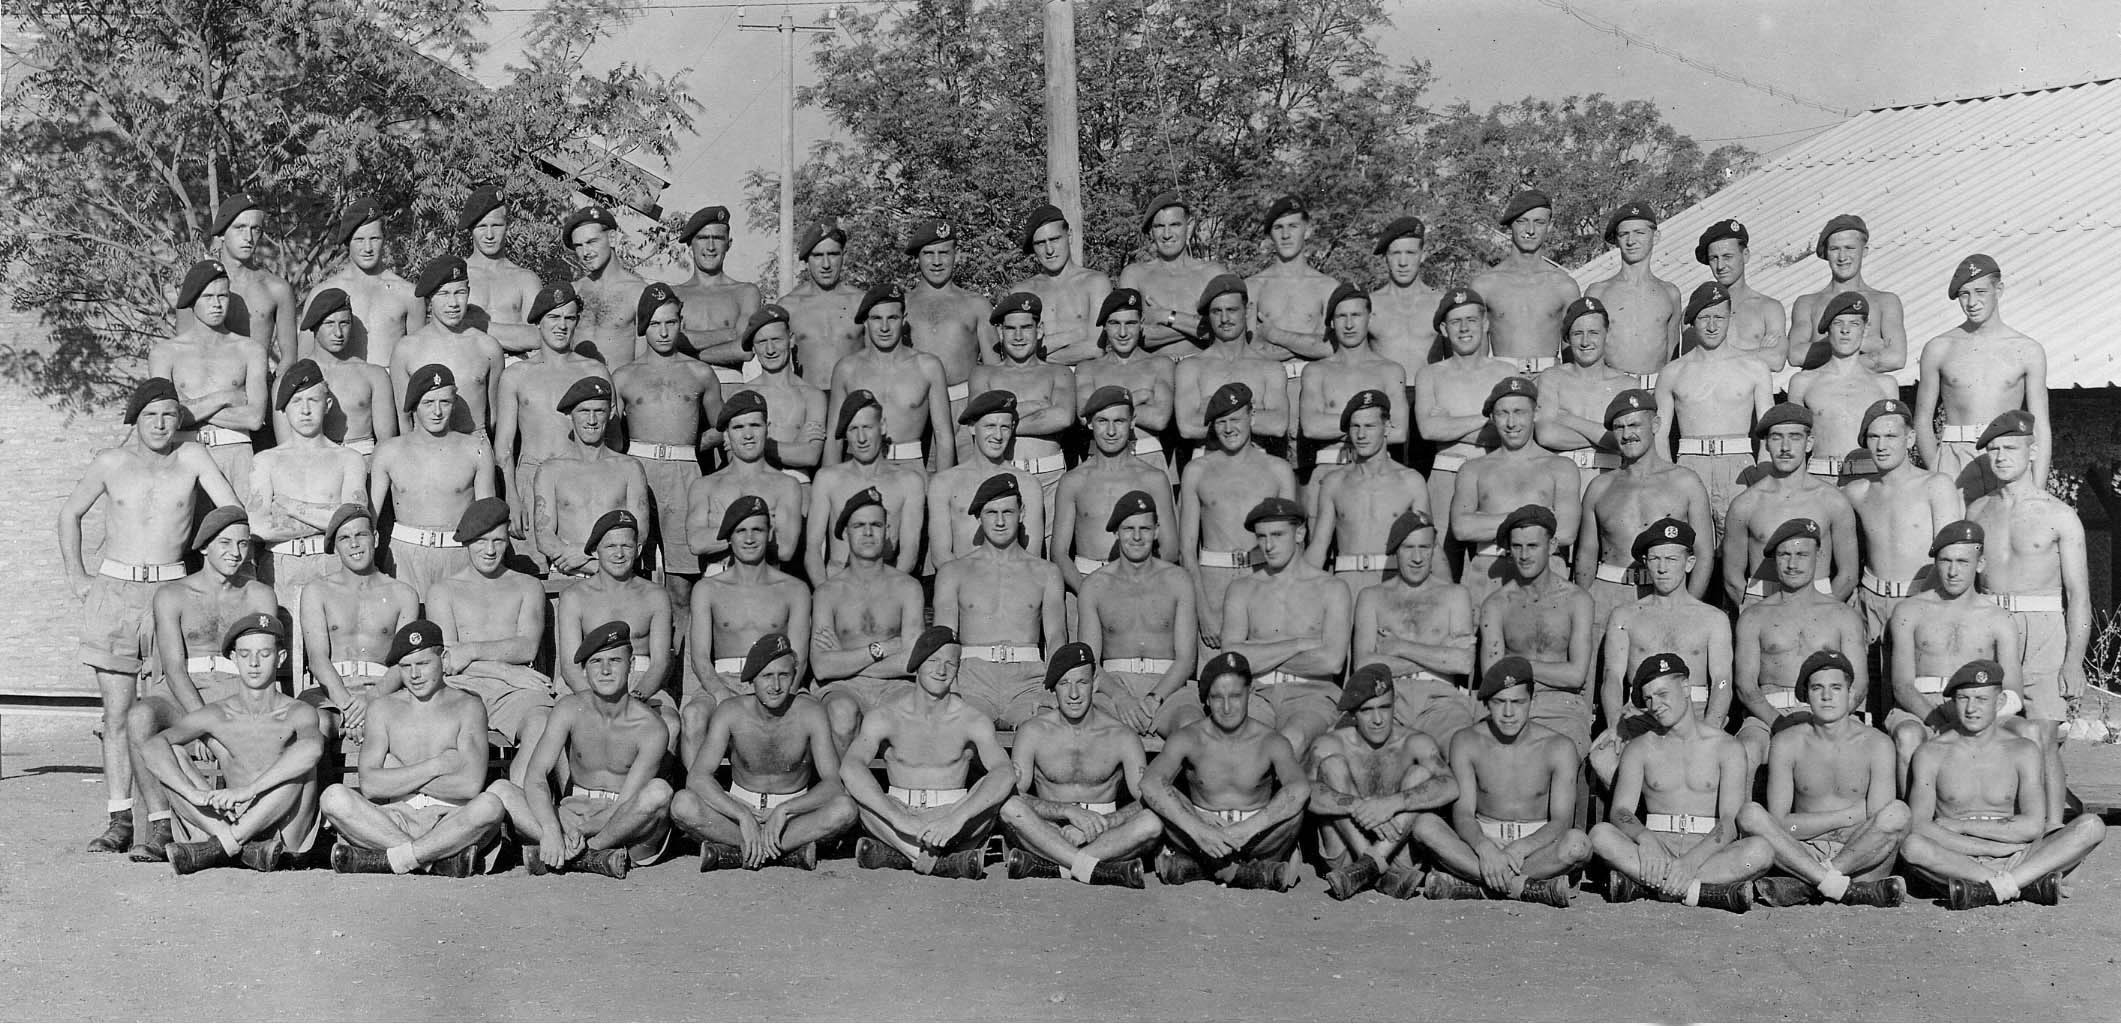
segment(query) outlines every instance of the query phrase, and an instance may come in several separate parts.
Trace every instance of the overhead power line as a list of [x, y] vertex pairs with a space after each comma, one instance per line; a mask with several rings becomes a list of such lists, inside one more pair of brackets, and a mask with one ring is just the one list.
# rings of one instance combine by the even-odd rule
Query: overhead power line
[[1858, 112], [1804, 97], [1772, 84], [1760, 82], [1725, 70], [1643, 37], [1617, 24], [1579, 10], [1567, 0], [1538, 0], [1544, 5], [1564, 12], [1587, 26], [1685, 65], [1734, 83], [1778, 98], [1791, 103], [1846, 117]]

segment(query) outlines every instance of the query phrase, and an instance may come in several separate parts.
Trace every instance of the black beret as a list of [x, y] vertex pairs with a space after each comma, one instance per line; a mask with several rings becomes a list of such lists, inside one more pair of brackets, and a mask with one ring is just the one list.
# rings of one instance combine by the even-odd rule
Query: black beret
[[443, 364], [431, 363], [418, 368], [408, 380], [404, 398], [404, 412], [411, 413], [428, 393], [444, 387], [454, 387], [456, 383], [454, 375], [450, 368]]
[[726, 431], [731, 423], [738, 417], [754, 413], [768, 414], [768, 402], [759, 392], [748, 388], [739, 391], [729, 397], [723, 404], [718, 412], [715, 426], [717, 431]]
[[374, 514], [368, 507], [359, 503], [345, 503], [338, 507], [335, 511], [324, 534], [324, 548], [326, 553], [334, 553], [336, 534], [349, 523], [359, 520], [367, 520], [372, 526], [374, 522]]
[[[1816, 673], [1830, 669], [1837, 669], [1853, 681], [1855, 674], [1853, 663], [1844, 652], [1833, 649], [1824, 649], [1810, 654], [1801, 663], [1795, 685], [1800, 700], [1807, 698], [1811, 679]], [[2000, 683], [2002, 678], [1999, 666], [1993, 681]]]
[[1019, 245], [1022, 252], [1029, 254], [1032, 250], [1034, 234], [1046, 224], [1057, 222], [1067, 225], [1065, 215], [1057, 206], [1050, 204], [1042, 204], [1031, 211], [1025, 218], [1019, 233]]
[[727, 507], [717, 533], [717, 541], [726, 541], [744, 521], [756, 517], [767, 517], [770, 525], [770, 507], [764, 499], [756, 495], [746, 494], [738, 498]]
[[1015, 292], [1006, 296], [994, 306], [989, 315], [989, 322], [993, 325], [999, 325], [1010, 313], [1027, 313], [1037, 320], [1042, 314], [1042, 303], [1037, 295], [1027, 292]]
[[2000, 267], [1994, 258], [1985, 254], [1975, 254], [1962, 261], [1956, 266], [1948, 287], [1948, 299], [1957, 300], [1964, 287], [1973, 281], [1986, 276], [2001, 276]]
[[1482, 406], [1482, 416], [1490, 416], [1495, 405], [1503, 399], [1515, 396], [1531, 399], [1536, 403], [1539, 393], [1536, 381], [1533, 378], [1521, 375], [1511, 375], [1500, 380], [1491, 389]]
[[150, 377], [136, 385], [128, 401], [122, 423], [129, 425], [134, 424], [145, 407], [155, 402], [167, 400], [180, 403], [181, 412], [181, 398], [174, 384], [167, 377]]
[[1630, 687], [1638, 697], [1643, 687], [1651, 681], [1673, 676], [1685, 677], [1690, 675], [1690, 669], [1684, 660], [1676, 653], [1662, 652], [1647, 657], [1636, 668], [1630, 679]]
[[917, 674], [924, 663], [939, 650], [945, 647], [959, 644], [956, 633], [952, 628], [942, 625], [933, 625], [923, 630], [916, 640], [908, 655], [907, 671]]
[[452, 254], [445, 254], [429, 260], [423, 267], [414, 290], [416, 298], [430, 298], [445, 284], [456, 282], [468, 282], [468, 268], [462, 257]]
[[613, 620], [600, 625], [584, 635], [573, 654], [573, 662], [578, 665], [586, 664], [592, 657], [604, 651], [619, 648], [632, 648], [632, 629], [624, 620]]
[[1274, 200], [1268, 207], [1262, 218], [1261, 229], [1262, 234], [1269, 232], [1277, 221], [1290, 214], [1299, 214], [1309, 219], [1309, 212], [1303, 201], [1294, 195], [1283, 195]]
[[580, 378], [570, 386], [556, 405], [557, 412], [569, 415], [580, 403], [596, 400], [610, 401], [614, 395], [610, 381], [605, 378], [591, 375]]
[[955, 237], [954, 229], [948, 221], [937, 219], [922, 221], [909, 238], [904, 247], [904, 253], [909, 256], [916, 256], [926, 247], [937, 243], [954, 241]]
[[1357, 667], [1349, 676], [1336, 703], [1336, 708], [1340, 713], [1352, 712], [1379, 696], [1394, 694], [1390, 669], [1385, 664], [1372, 662]]
[[595, 551], [606, 534], [616, 529], [628, 529], [634, 531], [638, 540], [640, 529], [639, 521], [630, 511], [623, 509], [615, 509], [606, 512], [597, 519], [585, 539], [582, 549], [584, 555], [594, 555]]
[[1252, 406], [1254, 399], [1249, 387], [1242, 382], [1229, 382], [1217, 388], [1211, 395], [1204, 412], [1204, 423], [1211, 426], [1218, 420], [1240, 409]]
[[1123, 405], [1132, 410], [1134, 403], [1130, 389], [1117, 385], [1104, 385], [1095, 390], [1084, 405], [1082, 416], [1086, 422], [1100, 412], [1111, 407]]
[[301, 330], [315, 331], [324, 320], [340, 310], [350, 310], [350, 299], [347, 293], [337, 288], [329, 288], [321, 291], [313, 297], [300, 325]]
[[1126, 493], [1116, 502], [1107, 519], [1105, 528], [1108, 533], [1116, 533], [1128, 518], [1146, 513], [1153, 515], [1157, 512], [1153, 497], [1144, 491], [1137, 489]]
[[1410, 237], [1425, 241], [1426, 227], [1422, 220], [1414, 216], [1402, 216], [1390, 222], [1377, 236], [1373, 255], [1384, 255], [1395, 240]]
[[579, 297], [570, 283], [560, 283], [541, 288], [534, 299], [528, 315], [528, 323], [535, 324], [541, 321], [543, 317], [560, 308], [572, 304], [580, 305]]
[[1449, 314], [1458, 307], [1470, 305], [1479, 306], [1485, 311], [1487, 307], [1485, 301], [1478, 292], [1470, 288], [1461, 286], [1451, 289], [1441, 297], [1432, 317], [1432, 328], [1440, 331]]
[[1392, 405], [1390, 398], [1382, 391], [1374, 389], [1366, 389], [1356, 393], [1341, 410], [1339, 421], [1342, 434], [1347, 434], [1351, 428], [1353, 416], [1360, 411], [1370, 409], [1380, 409], [1388, 421], [1391, 417]]
[[1385, 551], [1386, 555], [1395, 555], [1409, 537], [1417, 531], [1435, 528], [1434, 519], [1425, 511], [1418, 509], [1410, 509], [1398, 515], [1390, 525]]
[[1815, 257], [1822, 259], [1826, 258], [1828, 241], [1832, 235], [1842, 231], [1853, 230], [1863, 233], [1867, 241], [1869, 233], [1867, 225], [1862, 217], [1852, 214], [1840, 214], [1831, 218], [1821, 230], [1815, 244]]
[[1686, 522], [1672, 517], [1664, 517], [1649, 525], [1634, 538], [1631, 547], [1631, 556], [1636, 563], [1642, 561], [1650, 549], [1660, 545], [1681, 545], [1693, 553], [1696, 537], [1692, 526]]
[[1190, 216], [1191, 210], [1178, 193], [1171, 191], [1157, 193], [1142, 209], [1141, 220], [1141, 231], [1146, 234], [1152, 228], [1154, 219], [1162, 210], [1175, 207], [1185, 210]]
[[1943, 692], [1948, 695], [1964, 688], [1994, 686], [2001, 686], [2004, 682], [2004, 671], [1999, 663], [1988, 659], [1978, 659], [1968, 662], [1953, 673], [1946, 683]]
[[992, 389], [981, 393], [971, 399], [957, 419], [961, 425], [971, 425], [992, 414], [1007, 413], [1013, 419], [1017, 417], [1017, 399], [1014, 393], [1008, 390]]
[[740, 674], [740, 680], [745, 683], [753, 680], [769, 665], [778, 659], [794, 657], [794, 651], [789, 638], [781, 632], [769, 632], [754, 641], [747, 653]]
[[1558, 528], [1557, 518], [1551, 509], [1541, 504], [1525, 504], [1507, 514], [1498, 527], [1494, 541], [1496, 545], [1508, 548], [1512, 534], [1518, 527], [1543, 527], [1551, 538]]
[[1552, 201], [1543, 191], [1528, 189], [1517, 193], [1509, 200], [1498, 219], [1498, 224], [1506, 228], [1527, 212], [1542, 208], [1552, 210]]
[[799, 261], [807, 259], [815, 247], [829, 238], [844, 247], [848, 238], [847, 232], [837, 226], [816, 222], [808, 226], [799, 237], [795, 249], [795, 258]]
[[667, 304], [676, 304], [682, 312], [683, 301], [668, 284], [660, 282], [652, 282], [643, 289], [637, 301], [634, 323], [636, 335], [644, 335], [651, 319], [659, 308]]
[[905, 295], [903, 288], [895, 282], [884, 282], [871, 286], [861, 297], [855, 310], [853, 320], [857, 325], [866, 322], [872, 308], [881, 304], [894, 303], [904, 307]]
[[1143, 304], [1143, 300], [1140, 292], [1131, 288], [1120, 288], [1112, 291], [1103, 300], [1097, 318], [1097, 323], [1101, 326], [1105, 324], [1113, 314], [1125, 310], [1141, 311]]
[[754, 339], [757, 333], [768, 325], [776, 323], [784, 325], [790, 324], [790, 315], [784, 307], [770, 303], [764, 305], [751, 316], [746, 325], [740, 340], [741, 348], [746, 352], [751, 352], [754, 347]]
[[1535, 684], [1535, 676], [1530, 661], [1521, 656], [1510, 655], [1500, 658], [1483, 673], [1478, 689], [1478, 700], [1485, 702], [1508, 688], [1523, 685], [1529, 688]]
[[453, 534], [453, 539], [460, 543], [467, 544], [509, 524], [510, 510], [505, 500], [498, 497], [489, 497], [475, 500], [466, 507]]
[[362, 199], [356, 201], [339, 219], [336, 236], [340, 244], [349, 244], [353, 236], [360, 228], [369, 223], [382, 221], [386, 215], [372, 200]]
[[981, 515], [988, 504], [997, 499], [1009, 497], [1021, 500], [1022, 496], [1016, 478], [1012, 473], [1003, 472], [991, 475], [980, 484], [967, 510], [967, 515], [977, 517]]
[[1055, 690], [1062, 677], [1069, 672], [1078, 668], [1095, 666], [1095, 654], [1087, 643], [1077, 641], [1065, 644], [1057, 650], [1049, 661], [1044, 676], [1044, 686], [1047, 691]]
[[253, 634], [266, 634], [272, 636], [283, 648], [287, 642], [287, 631], [281, 619], [276, 613], [254, 612], [242, 616], [230, 624], [224, 632], [221, 643], [221, 652], [225, 656], [231, 653], [238, 639]]
[[458, 230], [467, 231], [473, 228], [489, 213], [503, 206], [504, 202], [498, 187], [491, 185], [480, 185], [471, 191], [461, 211], [458, 221]]
[[1224, 651], [1209, 660], [1202, 668], [1197, 678], [1200, 692], [1204, 696], [1215, 681], [1225, 676], [1239, 676], [1249, 686], [1252, 681], [1253, 673], [1248, 659], [1240, 652]]
[[575, 230], [585, 224], [594, 223], [615, 231], [618, 227], [615, 217], [609, 210], [600, 205], [591, 205], [574, 211], [562, 222], [562, 244], [571, 248]]
[[1818, 522], [1810, 518], [1793, 518], [1782, 522], [1771, 535], [1762, 550], [1764, 554], [1773, 554], [1784, 543], [1792, 540], [1807, 539], [1817, 542], [1821, 540], [1821, 530]]
[[1598, 297], [1585, 295], [1573, 300], [1565, 309], [1561, 324], [1562, 339], [1566, 340], [1575, 322], [1582, 317], [1592, 314], [1601, 315], [1610, 325], [1610, 315], [1606, 306]]
[[215, 212], [208, 235], [212, 237], [218, 236], [227, 231], [237, 217], [246, 211], [260, 207], [248, 194], [237, 193], [224, 199]]
[[1867, 408], [1863, 416], [1857, 437], [1860, 442], [1868, 438], [1869, 432], [1874, 422], [1880, 418], [1890, 416], [1902, 417], [1911, 427], [1914, 421], [1913, 411], [1906, 403], [1896, 398], [1886, 398], [1875, 401]]
[[1963, 519], [1946, 525], [1937, 532], [1929, 549], [1929, 556], [1934, 559], [1945, 547], [1960, 544], [1970, 544], [1985, 545], [1985, 533], [1981, 525], [1973, 521]]
[[1714, 223], [1704, 230], [1698, 240], [1694, 252], [1697, 262], [1706, 265], [1709, 261], [1709, 249], [1715, 242], [1727, 239], [1737, 239], [1743, 247], [1749, 245], [1749, 232], [1745, 225], [1735, 219], [1725, 219]]
[[208, 285], [215, 281], [228, 278], [228, 274], [222, 264], [214, 259], [196, 261], [187, 271], [179, 287], [176, 302], [176, 309], [182, 310], [191, 308]]
[[2005, 411], [1997, 416], [1983, 431], [1977, 442], [1977, 448], [1986, 448], [1995, 440], [2002, 437], [2023, 436], [2033, 436], [2035, 432], [2035, 421], [2033, 415], [2022, 409]]
[[888, 509], [881, 493], [877, 488], [871, 486], [862, 489], [850, 496], [842, 506], [834, 524], [833, 537], [844, 538], [845, 531], [853, 515], [863, 509], [871, 506]]
[[1654, 393], [1646, 389], [1632, 388], [1617, 393], [1604, 410], [1603, 426], [1610, 431], [1620, 419], [1636, 412], [1646, 411], [1655, 412], [1657, 408]]
[[274, 410], [284, 410], [288, 403], [300, 392], [324, 382], [324, 375], [314, 359], [304, 358], [291, 365], [283, 372], [277, 385], [274, 406]]
[[865, 408], [872, 407], [882, 410], [881, 404], [871, 392], [865, 389], [856, 389], [844, 399], [835, 425], [834, 438], [844, 439], [854, 417]]
[[1294, 500], [1279, 496], [1270, 496], [1256, 504], [1246, 515], [1242, 526], [1248, 531], [1254, 531], [1261, 522], [1287, 522], [1301, 526], [1308, 522], [1308, 517], [1302, 505]]
[[1214, 300], [1226, 294], [1234, 294], [1249, 302], [1249, 293], [1243, 278], [1231, 273], [1223, 273], [1212, 278], [1204, 288], [1196, 304], [1196, 312], [1202, 316], [1206, 316]]
[[1619, 226], [1628, 220], [1639, 220], [1646, 221], [1654, 228], [1660, 221], [1655, 211], [1644, 203], [1631, 201], [1617, 208], [1610, 217], [1604, 233], [1604, 240], [1609, 244], [1615, 243]]
[[1332, 292], [1324, 308], [1326, 324], [1330, 325], [1342, 302], [1352, 299], [1359, 299], [1363, 301], [1367, 310], [1373, 307], [1371, 296], [1366, 290], [1351, 282], [1341, 281]]
[[195, 551], [203, 550], [222, 533], [230, 527], [239, 524], [248, 525], [247, 513], [243, 507], [236, 505], [227, 505], [214, 508], [205, 514], [192, 537], [190, 548]]
[[713, 224], [730, 225], [730, 211], [724, 206], [715, 205], [697, 209], [683, 224], [675, 237], [680, 244], [688, 244], [707, 226]]
[[1755, 429], [1756, 436], [1764, 437], [1772, 428], [1784, 424], [1800, 424], [1808, 429], [1814, 427], [1814, 419], [1810, 409], [1798, 404], [1785, 402], [1772, 406], [1761, 418]]
[[426, 619], [416, 619], [402, 626], [394, 636], [385, 661], [387, 665], [396, 665], [415, 652], [431, 648], [438, 649], [443, 646], [442, 633], [436, 624]]
[[1824, 307], [1816, 327], [1817, 333], [1824, 334], [1828, 332], [1835, 318], [1843, 314], [1852, 314], [1860, 316], [1867, 322], [1869, 311], [1868, 299], [1860, 292], [1848, 291], [1835, 295]]
[[1683, 324], [1692, 325], [1700, 313], [1712, 306], [1732, 303], [1732, 298], [1726, 286], [1713, 280], [1699, 284], [1691, 293], [1684, 309]]

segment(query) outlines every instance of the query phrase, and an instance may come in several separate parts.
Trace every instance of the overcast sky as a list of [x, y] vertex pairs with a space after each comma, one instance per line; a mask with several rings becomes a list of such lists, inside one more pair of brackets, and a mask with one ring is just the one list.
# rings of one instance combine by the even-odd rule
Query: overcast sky
[[[1596, 92], [1655, 101], [1677, 127], [1704, 141], [1733, 139], [1769, 154], [1840, 120], [1840, 116], [1722, 78], [1578, 20], [1564, 7], [1692, 60], [1824, 106], [1854, 110], [2121, 76], [2121, 1], [2100, 0], [1722, 0], [1386, 0], [1393, 22], [1380, 41], [1394, 61], [1428, 60], [1435, 76], [1428, 100], [1437, 107], [1462, 98], [1479, 107], [1529, 96], [1548, 98]], [[592, 55], [592, 63], [628, 59], [667, 73], [687, 70], [692, 91], [705, 108], [664, 174], [673, 181], [663, 198], [665, 208], [684, 211], [711, 203], [739, 206], [741, 177], [749, 168], [778, 166], [782, 54], [776, 33], [739, 30], [738, 9], [666, 6], [702, 0], [646, 0], [665, 9], [646, 10], [614, 40]], [[773, 238], [740, 224], [732, 267], [747, 276], [767, 257]], [[510, 55], [528, 16], [498, 12], [491, 17], [496, 62]], [[814, 110], [797, 112], [798, 154], [830, 127]], [[743, 22], [771, 24], [783, 13], [779, 5], [757, 4], [743, 9]], [[803, 34], [797, 55], [797, 84], [814, 81], [805, 51], [814, 34]], [[798, 23], [818, 24], [826, 8], [793, 7]]]

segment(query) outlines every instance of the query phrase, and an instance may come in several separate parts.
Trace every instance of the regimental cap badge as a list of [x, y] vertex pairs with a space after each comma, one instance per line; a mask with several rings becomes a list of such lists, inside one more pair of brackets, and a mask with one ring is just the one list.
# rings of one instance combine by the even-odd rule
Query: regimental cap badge
[[1662, 537], [1668, 540], [1678, 539], [1679, 531], [1676, 525], [1668, 524], [1663, 528]]
[[938, 222], [934, 230], [935, 236], [939, 239], [948, 239], [952, 237], [952, 229], [948, 222]]

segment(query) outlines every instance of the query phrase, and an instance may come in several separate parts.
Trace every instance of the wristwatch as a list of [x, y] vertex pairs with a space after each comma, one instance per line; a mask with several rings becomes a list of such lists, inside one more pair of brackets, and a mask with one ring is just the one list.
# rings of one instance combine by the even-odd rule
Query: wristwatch
[[881, 659], [884, 654], [884, 649], [880, 642], [872, 641], [867, 647], [867, 652], [872, 660]]

